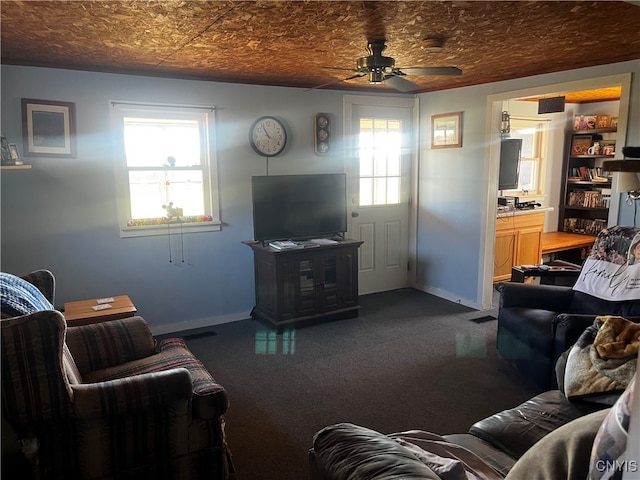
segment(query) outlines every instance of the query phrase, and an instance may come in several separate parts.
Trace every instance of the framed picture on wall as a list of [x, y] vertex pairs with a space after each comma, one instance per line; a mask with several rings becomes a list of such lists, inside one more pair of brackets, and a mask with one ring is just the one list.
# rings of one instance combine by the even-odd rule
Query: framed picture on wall
[[71, 103], [44, 100], [22, 99], [23, 142], [24, 142], [23, 152], [25, 156], [62, 157], [75, 158], [76, 154], [75, 123], [75, 104]]
[[462, 145], [462, 112], [451, 113], [435, 115], [431, 116], [432, 138], [431, 149], [444, 148], [460, 148]]

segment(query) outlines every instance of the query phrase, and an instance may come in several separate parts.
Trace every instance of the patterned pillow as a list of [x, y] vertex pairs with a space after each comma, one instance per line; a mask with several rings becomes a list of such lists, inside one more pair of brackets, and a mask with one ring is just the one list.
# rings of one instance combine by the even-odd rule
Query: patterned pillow
[[30, 314], [36, 312], [46, 310], [54, 310], [54, 308], [37, 287], [23, 279], [14, 275], [0, 271], [1, 312], [3, 317], [7, 316], [11, 317]]

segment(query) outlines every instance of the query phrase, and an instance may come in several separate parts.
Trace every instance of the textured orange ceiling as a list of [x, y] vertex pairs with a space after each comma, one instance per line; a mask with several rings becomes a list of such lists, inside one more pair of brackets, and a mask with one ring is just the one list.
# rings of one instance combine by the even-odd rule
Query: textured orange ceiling
[[[387, 85], [369, 85], [365, 78], [341, 81], [350, 75], [357, 58], [366, 55], [367, 39], [386, 38], [388, 47], [384, 54], [395, 58], [397, 67], [456, 66], [463, 70], [462, 76], [409, 76], [418, 93], [503, 80], [640, 58], [640, 7], [629, 2], [611, 1], [492, 1], [174, 1], [19, 1], [3, 0], [1, 10], [1, 61], [6, 64], [36, 65], [100, 71], [203, 79], [227, 82], [312, 88], [329, 83], [328, 89], [394, 91]], [[434, 37], [445, 41], [441, 52], [431, 53], [424, 48], [423, 39]]]
[[[558, 96], [565, 96], [565, 102], [579, 104], [606, 101], [612, 101], [619, 100], [621, 96], [621, 86], [604, 88], [595, 89], [563, 93], [561, 92], [556, 95]], [[551, 97], [555, 95], [547, 95], [543, 97], [539, 96], [533, 97], [529, 97], [522, 100], [532, 101], [536, 102], [543, 98]]]

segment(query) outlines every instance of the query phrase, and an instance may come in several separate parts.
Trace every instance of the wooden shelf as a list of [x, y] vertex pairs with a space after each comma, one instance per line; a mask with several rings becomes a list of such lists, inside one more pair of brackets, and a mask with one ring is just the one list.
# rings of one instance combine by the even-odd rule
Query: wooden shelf
[[573, 130], [566, 132], [572, 135], [585, 135], [603, 133], [616, 133], [617, 131], [617, 127], [611, 127], [609, 128], [596, 129], [578, 130]]
[[24, 164], [26, 165], [6, 165], [0, 166], [0, 169], [5, 170], [26, 170], [31, 169], [32, 166], [28, 164]]

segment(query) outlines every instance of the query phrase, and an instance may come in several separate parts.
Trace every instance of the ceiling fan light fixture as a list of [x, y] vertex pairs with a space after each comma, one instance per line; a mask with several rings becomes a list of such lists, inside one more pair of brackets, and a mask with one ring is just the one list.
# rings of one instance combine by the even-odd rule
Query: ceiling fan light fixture
[[376, 69], [377, 70], [369, 71], [368, 74], [368, 80], [370, 84], [379, 84], [383, 82], [385, 78], [384, 73], [382, 70]]

